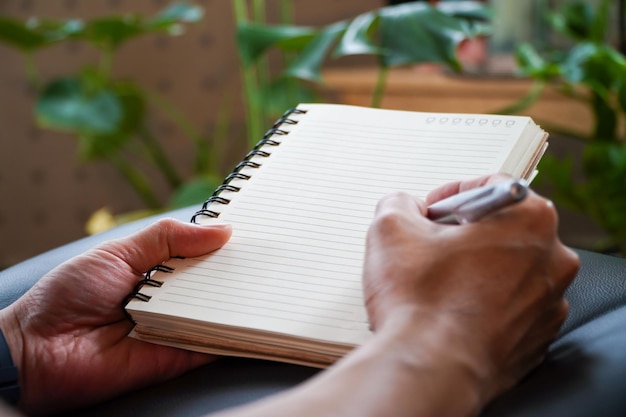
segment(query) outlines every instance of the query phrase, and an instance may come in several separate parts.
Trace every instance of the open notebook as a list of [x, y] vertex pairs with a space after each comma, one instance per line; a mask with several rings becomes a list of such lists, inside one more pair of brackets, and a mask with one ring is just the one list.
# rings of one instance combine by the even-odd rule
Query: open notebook
[[505, 172], [520, 178], [532, 179], [537, 164], [547, 145], [547, 134], [528, 117], [408, 112], [326, 104], [302, 104], [281, 118], [254, 150], [250, 152], [192, 219], [197, 222], [225, 222], [233, 225], [233, 237], [223, 248], [206, 256], [190, 259], [174, 259], [157, 268], [130, 298], [125, 310], [136, 323], [132, 336], [143, 340], [195, 350], [236, 356], [257, 357], [324, 367], [371, 337], [362, 298], [361, 279], [365, 236], [377, 201], [392, 190], [402, 190], [423, 198], [432, 189], [447, 182], [497, 172]]

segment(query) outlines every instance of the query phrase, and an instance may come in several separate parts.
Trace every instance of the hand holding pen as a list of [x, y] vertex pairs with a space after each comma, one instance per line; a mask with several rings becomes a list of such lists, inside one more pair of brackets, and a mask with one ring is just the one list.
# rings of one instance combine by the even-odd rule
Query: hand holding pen
[[514, 179], [507, 181], [477, 188], [462, 192], [439, 201], [429, 206], [427, 215], [430, 219], [439, 223], [455, 223], [462, 224], [476, 221], [491, 213], [508, 206], [524, 200], [528, 193], [528, 188], [527, 183], [523, 180]]

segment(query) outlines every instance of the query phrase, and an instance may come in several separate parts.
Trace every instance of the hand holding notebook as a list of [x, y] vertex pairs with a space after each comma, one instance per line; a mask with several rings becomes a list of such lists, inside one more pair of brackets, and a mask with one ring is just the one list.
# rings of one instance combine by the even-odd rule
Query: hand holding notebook
[[430, 190], [448, 182], [498, 172], [529, 180], [534, 178], [536, 165], [547, 146], [547, 134], [527, 117], [509, 116], [422, 113], [319, 104], [303, 104], [280, 119], [277, 123], [198, 211], [192, 220], [200, 223], [223, 222], [233, 224], [232, 240], [219, 251], [199, 258], [176, 259], [157, 269], [167, 269], [169, 273], [156, 273], [135, 294], [125, 309], [136, 323], [133, 336], [143, 340], [219, 354], [268, 358], [324, 367], [372, 337], [363, 302], [361, 280], [365, 237], [378, 201], [389, 192], [399, 190], [423, 199]]

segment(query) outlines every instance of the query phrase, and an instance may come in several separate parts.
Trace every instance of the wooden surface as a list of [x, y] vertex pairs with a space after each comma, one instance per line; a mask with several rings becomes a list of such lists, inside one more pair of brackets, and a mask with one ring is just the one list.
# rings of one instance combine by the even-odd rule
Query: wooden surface
[[[432, 70], [412, 68], [390, 69], [382, 107], [386, 108], [422, 111], [470, 113], [496, 113], [512, 104], [529, 92], [533, 81], [511, 77], [486, 77], [455, 75], [446, 74]], [[586, 131], [590, 128], [592, 119], [586, 106], [563, 96], [554, 90], [546, 90], [539, 101], [522, 114], [532, 116], [538, 123], [558, 124], [568, 128]], [[358, 105], [370, 105], [376, 78], [376, 68], [348, 68], [328, 70], [324, 75], [328, 91], [339, 102]]]

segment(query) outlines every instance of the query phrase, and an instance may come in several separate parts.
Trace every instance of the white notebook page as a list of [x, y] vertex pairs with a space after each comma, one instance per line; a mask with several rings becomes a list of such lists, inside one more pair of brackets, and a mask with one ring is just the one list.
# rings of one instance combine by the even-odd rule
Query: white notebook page
[[155, 278], [166, 282], [161, 288], [144, 287], [142, 292], [154, 297], [149, 302], [133, 301], [126, 307], [130, 311], [152, 311], [176, 316], [274, 332], [283, 332], [307, 338], [335, 341], [351, 345], [360, 344], [370, 336], [362, 300], [361, 277], [365, 237], [377, 201], [392, 190], [402, 190], [423, 198], [432, 189], [447, 182], [500, 171], [522, 131], [531, 123], [529, 118], [510, 116], [436, 114], [377, 110], [347, 106], [304, 104], [298, 107], [307, 110], [306, 114], [289, 116], [299, 124], [281, 126], [290, 134], [274, 137], [281, 145], [262, 147], [272, 155], [254, 157], [253, 161], [263, 164], [260, 168], [244, 168], [241, 172], [251, 176], [250, 180], [233, 180], [231, 184], [242, 188], [238, 193], [226, 191], [219, 195], [230, 200], [228, 205], [214, 203], [208, 208], [220, 213], [218, 218], [199, 217], [198, 222], [225, 222], [233, 225], [233, 237], [223, 248], [205, 257], [173, 261], [176, 271], [172, 274], [158, 274]]

